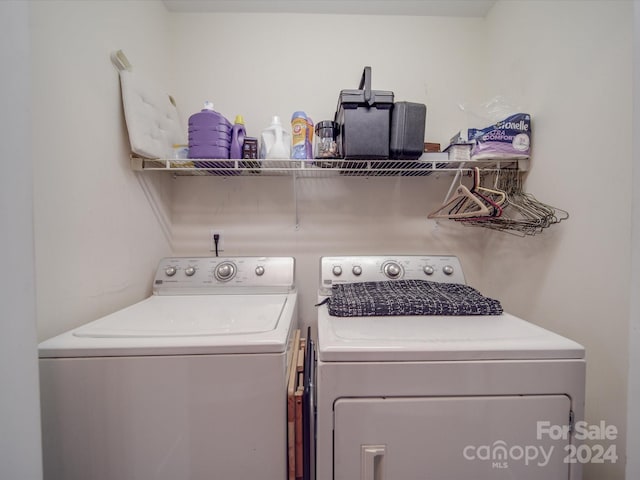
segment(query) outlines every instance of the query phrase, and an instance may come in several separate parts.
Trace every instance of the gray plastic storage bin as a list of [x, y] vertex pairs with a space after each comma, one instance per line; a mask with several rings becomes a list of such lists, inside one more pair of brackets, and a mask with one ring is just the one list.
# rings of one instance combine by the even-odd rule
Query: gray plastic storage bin
[[424, 144], [426, 113], [426, 105], [418, 103], [406, 102], [396, 102], [393, 107], [391, 124], [390, 153], [392, 159], [413, 160], [419, 159], [424, 150]]
[[340, 92], [336, 114], [336, 121], [339, 126], [337, 140], [340, 157], [348, 159], [385, 159], [389, 158], [390, 127], [394, 96], [392, 91], [371, 90], [371, 67], [367, 66], [364, 69], [359, 88], [355, 90], [344, 90]]

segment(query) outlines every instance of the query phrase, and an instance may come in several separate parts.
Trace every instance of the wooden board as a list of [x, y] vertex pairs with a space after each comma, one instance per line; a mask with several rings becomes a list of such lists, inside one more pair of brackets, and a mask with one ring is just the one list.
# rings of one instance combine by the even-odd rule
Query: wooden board
[[292, 353], [288, 371], [287, 396], [287, 430], [288, 436], [287, 440], [288, 448], [288, 480], [295, 480], [296, 474], [296, 452], [295, 448], [296, 436], [296, 403], [295, 394], [297, 390], [297, 371], [300, 340], [300, 330], [296, 330], [294, 337], [294, 341], [292, 349]]
[[304, 428], [303, 407], [304, 385], [304, 375], [306, 344], [306, 339], [300, 337], [300, 331], [296, 330], [292, 347], [292, 354], [288, 366], [287, 400], [288, 468], [288, 480], [302, 480], [304, 473]]
[[[306, 345], [306, 339], [302, 338], [300, 341], [298, 356], [297, 361], [297, 372], [303, 372], [304, 370], [305, 355]], [[300, 385], [301, 381], [297, 384]]]

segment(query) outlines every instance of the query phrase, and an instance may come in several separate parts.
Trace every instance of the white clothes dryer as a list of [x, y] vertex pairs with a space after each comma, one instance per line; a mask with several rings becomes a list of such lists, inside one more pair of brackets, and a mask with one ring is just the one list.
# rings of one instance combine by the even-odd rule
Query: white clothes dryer
[[[581, 464], [568, 461], [569, 445], [576, 442], [571, 433], [574, 422], [584, 417], [585, 351], [580, 344], [506, 313], [486, 316], [438, 316], [334, 317], [323, 304], [318, 315], [317, 414], [316, 474], [318, 480], [387, 479], [420, 480], [507, 480], [580, 480]], [[320, 268], [320, 300], [331, 295], [332, 286], [340, 283], [418, 279], [461, 284], [465, 283], [460, 262], [453, 256], [351, 256], [347, 257], [322, 257]], [[550, 425], [565, 432], [565, 436], [549, 435]]]
[[257, 478], [283, 480], [287, 474], [286, 373], [293, 333], [297, 325], [297, 294], [294, 282], [294, 258], [287, 257], [168, 258], [161, 261], [153, 282], [153, 296], [129, 307], [45, 341], [39, 345], [45, 480], [233, 479]]

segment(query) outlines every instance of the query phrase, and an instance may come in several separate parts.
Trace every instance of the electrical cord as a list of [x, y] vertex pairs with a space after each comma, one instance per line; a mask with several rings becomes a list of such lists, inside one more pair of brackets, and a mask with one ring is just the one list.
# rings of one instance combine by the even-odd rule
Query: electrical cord
[[216, 233], [213, 237], [214, 241], [215, 249], [215, 256], [218, 257], [219, 255], [218, 248], [220, 237], [220, 235]]

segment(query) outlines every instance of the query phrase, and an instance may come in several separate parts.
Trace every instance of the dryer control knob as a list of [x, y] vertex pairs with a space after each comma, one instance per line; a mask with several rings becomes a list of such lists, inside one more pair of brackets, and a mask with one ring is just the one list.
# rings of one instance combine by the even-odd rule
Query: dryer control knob
[[454, 269], [452, 266], [448, 265], [447, 265], [443, 267], [443, 273], [445, 273], [447, 275], [451, 275], [454, 273]]
[[235, 265], [229, 262], [225, 262], [218, 265], [215, 270], [215, 277], [219, 280], [224, 282], [225, 281], [231, 280], [234, 276], [236, 272]]
[[265, 270], [263, 266], [257, 266], [255, 270], [256, 275], [258, 276], [262, 276], [265, 272]]
[[195, 267], [190, 266], [185, 269], [185, 275], [190, 277], [194, 275], [196, 271]]
[[362, 273], [362, 267], [358, 265], [354, 266], [353, 265], [352, 272], [355, 276], [360, 276]]
[[177, 270], [175, 267], [171, 266], [170, 266], [165, 269], [165, 274], [170, 277], [176, 274]]
[[387, 277], [393, 279], [397, 278], [401, 275], [402, 271], [400, 265], [394, 262], [388, 262], [384, 267], [384, 272]]
[[423, 269], [424, 273], [429, 276], [433, 275], [435, 273], [435, 269], [431, 266], [430, 265], [426, 265]]
[[340, 276], [342, 273], [342, 267], [338, 265], [337, 265], [333, 267], [332, 272], [335, 276]]

